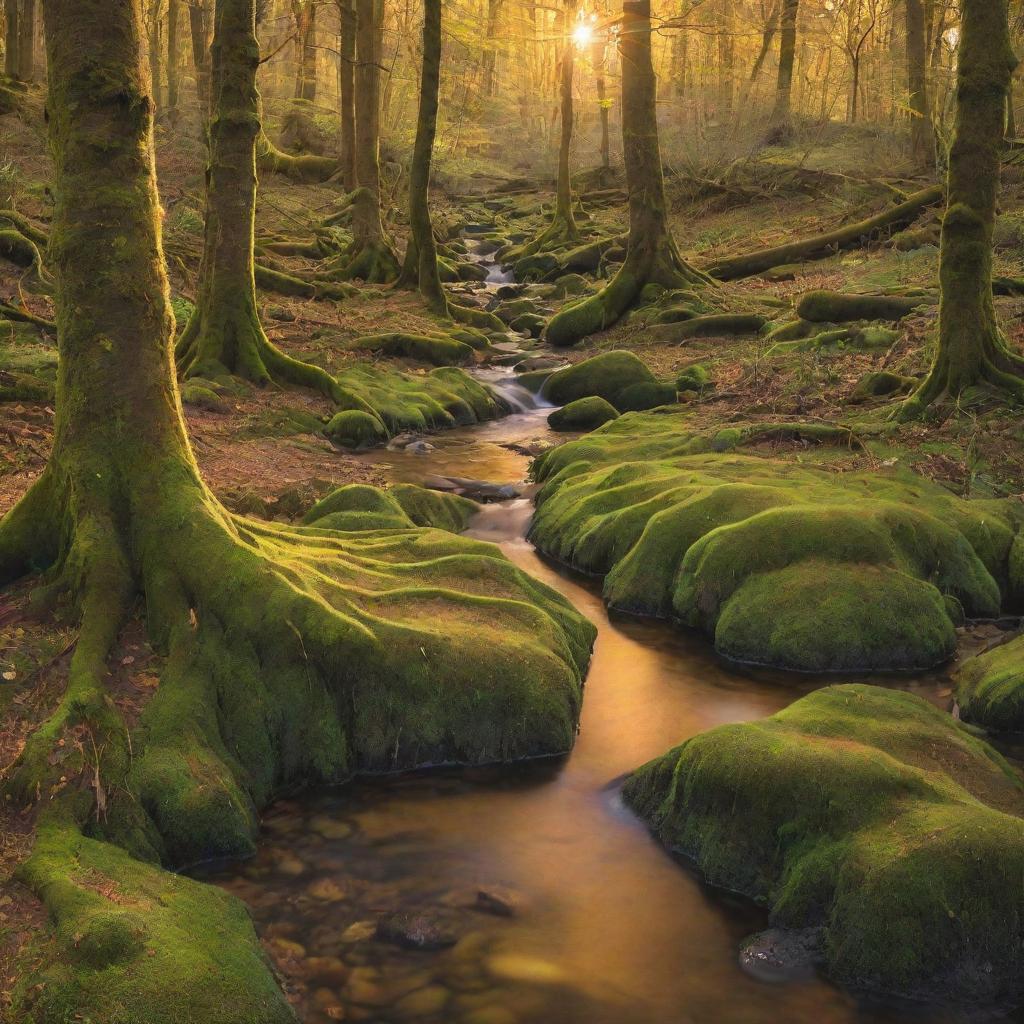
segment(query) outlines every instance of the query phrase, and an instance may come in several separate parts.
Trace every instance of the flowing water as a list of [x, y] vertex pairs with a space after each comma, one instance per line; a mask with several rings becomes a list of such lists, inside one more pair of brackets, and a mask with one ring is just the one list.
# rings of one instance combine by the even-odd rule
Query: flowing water
[[[278, 803], [267, 816], [260, 851], [254, 860], [209, 871], [206, 876], [247, 900], [305, 1021], [360, 1020], [390, 1024], [706, 1024], [949, 1022], [961, 1018], [937, 1009], [860, 1003], [815, 977], [756, 978], [742, 971], [737, 954], [742, 938], [765, 926], [765, 914], [744, 900], [707, 889], [687, 866], [673, 860], [622, 805], [617, 788], [623, 774], [703, 729], [771, 714], [825, 680], [739, 669], [720, 662], [704, 639], [660, 623], [608, 617], [596, 583], [545, 562], [525, 539], [532, 503], [524, 497], [484, 506], [468, 534], [497, 543], [522, 568], [556, 587], [600, 628], [587, 684], [579, 740], [568, 759], [513, 768], [441, 772], [367, 781]], [[497, 422], [431, 437], [429, 452], [380, 451], [368, 456], [396, 481], [455, 476], [504, 483], [526, 480], [530, 459], [507, 446], [549, 439], [544, 410], [527, 410]], [[889, 681], [936, 700], [949, 699], [947, 677]], [[398, 911], [397, 945], [375, 936], [378, 921]], [[435, 948], [403, 948], [416, 941]]]

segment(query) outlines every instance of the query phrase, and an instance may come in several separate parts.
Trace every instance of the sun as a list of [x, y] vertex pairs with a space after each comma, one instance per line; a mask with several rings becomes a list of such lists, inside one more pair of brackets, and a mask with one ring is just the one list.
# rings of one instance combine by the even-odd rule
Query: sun
[[572, 40], [575, 46], [580, 49], [584, 49], [591, 45], [594, 39], [594, 25], [588, 20], [580, 18], [574, 28], [572, 34]]

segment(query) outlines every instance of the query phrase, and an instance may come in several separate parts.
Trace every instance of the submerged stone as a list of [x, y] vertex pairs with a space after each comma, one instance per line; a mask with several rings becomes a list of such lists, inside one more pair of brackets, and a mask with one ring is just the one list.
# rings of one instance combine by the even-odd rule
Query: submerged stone
[[997, 753], [944, 713], [916, 696], [871, 686], [851, 685], [821, 689], [767, 720], [721, 727], [694, 738], [635, 772], [626, 784], [624, 796], [667, 847], [694, 860], [710, 883], [745, 894], [769, 907], [772, 927], [785, 930], [823, 929], [822, 955], [829, 975], [848, 986], [929, 999], [1013, 1001], [1024, 997], [1024, 977], [1018, 968], [1024, 944], [1024, 792], [1019, 777]]

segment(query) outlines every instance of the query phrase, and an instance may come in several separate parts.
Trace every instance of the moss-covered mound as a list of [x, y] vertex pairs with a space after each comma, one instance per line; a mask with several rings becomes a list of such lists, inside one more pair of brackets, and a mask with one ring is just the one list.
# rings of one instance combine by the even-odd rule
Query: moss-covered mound
[[592, 397], [602, 397], [618, 409], [618, 397], [631, 385], [656, 383], [654, 376], [644, 363], [633, 353], [625, 351], [610, 351], [551, 374], [544, 382], [541, 389], [541, 396], [557, 405], [566, 405], [581, 398]]
[[373, 420], [351, 417], [341, 420], [336, 416], [326, 433], [337, 443], [354, 449], [387, 440], [399, 433], [446, 429], [495, 419], [507, 414], [509, 408], [495, 393], [460, 369], [448, 367], [440, 368], [426, 374], [401, 373], [359, 363], [346, 369], [338, 378], [340, 390], [337, 400], [341, 413], [358, 412]]
[[1024, 732], [1024, 636], [1018, 638], [966, 661], [960, 669], [956, 694], [963, 719], [994, 731], [1005, 732]]
[[972, 736], [953, 719], [917, 697], [870, 686], [848, 685], [820, 690], [765, 721], [721, 727], [694, 738], [633, 774], [625, 788], [625, 797], [668, 847], [693, 859], [711, 883], [743, 893], [770, 907], [772, 924], [783, 929], [823, 928], [822, 957], [831, 976], [848, 985], [924, 997], [983, 1001], [1024, 998], [1024, 976], [1019, 968], [1024, 941], [1024, 796], [1019, 779], [993, 749]]
[[479, 510], [477, 503], [460, 496], [433, 491], [411, 484], [398, 484], [386, 491], [369, 485], [350, 484], [333, 491], [314, 506], [303, 520], [304, 524], [322, 529], [353, 530], [429, 527], [460, 534]]
[[593, 430], [618, 417], [619, 412], [607, 401], [599, 396], [578, 399], [548, 415], [548, 423], [551, 429], [558, 431], [586, 431]]
[[635, 613], [678, 619], [713, 636], [718, 651], [737, 660], [809, 671], [908, 669], [929, 667], [950, 658], [956, 648], [955, 624], [965, 615], [983, 617], [999, 614], [1004, 598], [1021, 590], [1010, 556], [1015, 532], [1009, 506], [995, 502], [968, 502], [917, 476], [827, 472], [802, 464], [736, 453], [737, 446], [761, 439], [793, 437], [833, 444], [853, 444], [853, 437], [839, 428], [796, 424], [734, 426], [708, 437], [687, 431], [681, 415], [625, 415], [592, 434], [544, 454], [535, 469], [543, 484], [531, 537], [541, 550], [584, 571], [606, 574], [604, 597], [614, 607]]
[[355, 340], [347, 347], [353, 351], [371, 351], [394, 357], [403, 357], [428, 363], [438, 367], [467, 365], [474, 361], [474, 351], [471, 346], [450, 336], [442, 335], [424, 335], [398, 332], [365, 336]]
[[370, 448], [388, 441], [390, 436], [382, 421], [375, 414], [357, 409], [349, 409], [335, 414], [324, 429], [325, 435], [335, 444], [346, 449], [358, 451]]

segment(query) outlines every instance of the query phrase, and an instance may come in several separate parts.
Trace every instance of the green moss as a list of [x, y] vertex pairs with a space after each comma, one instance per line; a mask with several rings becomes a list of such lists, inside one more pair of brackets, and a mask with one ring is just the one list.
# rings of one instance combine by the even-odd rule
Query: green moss
[[856, 403], [868, 401], [873, 398], [880, 398], [909, 393], [917, 383], [915, 379], [897, 374], [890, 371], [873, 371], [866, 374], [858, 381], [850, 395], [850, 401]]
[[1011, 641], [966, 661], [959, 671], [956, 693], [962, 719], [999, 732], [1024, 732], [1024, 639], [1016, 638]]
[[351, 484], [335, 490], [315, 505], [303, 520], [304, 524], [323, 529], [343, 531], [430, 527], [461, 534], [478, 510], [477, 503], [461, 497], [428, 490], [412, 484], [399, 484], [386, 491], [369, 485]]
[[928, 302], [928, 298], [878, 295], [847, 295], [825, 291], [816, 291], [804, 295], [797, 305], [797, 314], [801, 319], [817, 323], [841, 323], [860, 320], [881, 320], [892, 321], [901, 319]]
[[710, 371], [703, 364], [695, 364], [681, 371], [677, 378], [676, 385], [679, 392], [691, 390], [700, 392], [713, 385]]
[[644, 411], [667, 405], [677, 405], [678, 397], [675, 385], [656, 382], [642, 382], [625, 387], [618, 395], [615, 401], [616, 408], [621, 412]]
[[52, 813], [41, 824], [35, 849], [19, 873], [41, 896], [53, 921], [54, 935], [37, 946], [44, 965], [33, 980], [39, 986], [16, 993], [18, 1019], [27, 1023], [77, 1020], [85, 1009], [90, 1019], [112, 1024], [180, 1024], [184, 1021], [215, 1021], [221, 1024], [294, 1024], [295, 1018], [261, 952], [245, 906], [225, 892], [140, 862], [112, 845], [83, 837], [74, 826]]
[[356, 410], [347, 410], [335, 414], [324, 429], [325, 435], [336, 445], [353, 450], [367, 449], [386, 442], [390, 437], [382, 421], [372, 414]]
[[[950, 608], [960, 607], [970, 617], [991, 617], [1020, 592], [1011, 566], [1015, 516], [1009, 504], [960, 500], [937, 485], [910, 474], [833, 473], [807, 466], [808, 442], [853, 447], [854, 437], [840, 428], [819, 424], [735, 425], [710, 437], [690, 431], [681, 416], [626, 414], [592, 434], [544, 454], [535, 469], [543, 485], [531, 537], [541, 550], [584, 571], [606, 574], [604, 597], [616, 609], [677, 619], [710, 634], [723, 654], [807, 671], [929, 667], [949, 657], [956, 647]], [[800, 442], [804, 463], [733, 453], [736, 448], [765, 440]]]
[[372, 351], [395, 357], [403, 357], [429, 363], [435, 366], [454, 366], [470, 364], [474, 361], [473, 347], [450, 336], [421, 335], [405, 333], [391, 333], [361, 337], [347, 346], [354, 351]]
[[613, 406], [603, 398], [593, 396], [576, 400], [550, 414], [547, 421], [551, 429], [558, 431], [588, 431], [593, 430], [618, 417], [619, 414]]
[[759, 315], [743, 314], [714, 314], [703, 316], [679, 317], [672, 319], [659, 318], [660, 326], [651, 332], [655, 340], [680, 341], [697, 338], [729, 337], [760, 333], [767, 324], [767, 320]]
[[1024, 801], [1020, 781], [998, 754], [933, 706], [912, 695], [866, 686], [834, 686], [815, 692], [766, 721], [721, 727], [696, 737], [634, 773], [623, 794], [667, 846], [693, 859], [710, 882], [745, 894], [767, 905], [776, 928], [824, 928], [823, 959], [830, 975], [845, 984], [913, 996], [967, 1001], [1018, 1000], [1024, 993], [1018, 962], [1024, 941], [1024, 895], [1018, 882], [1024, 873]]
[[543, 397], [558, 405], [566, 405], [578, 399], [588, 397], [601, 397], [615, 405], [618, 397], [625, 389], [635, 384], [654, 383], [655, 379], [652, 373], [636, 355], [627, 351], [611, 351], [596, 356], [552, 374], [545, 381], [540, 392]]

